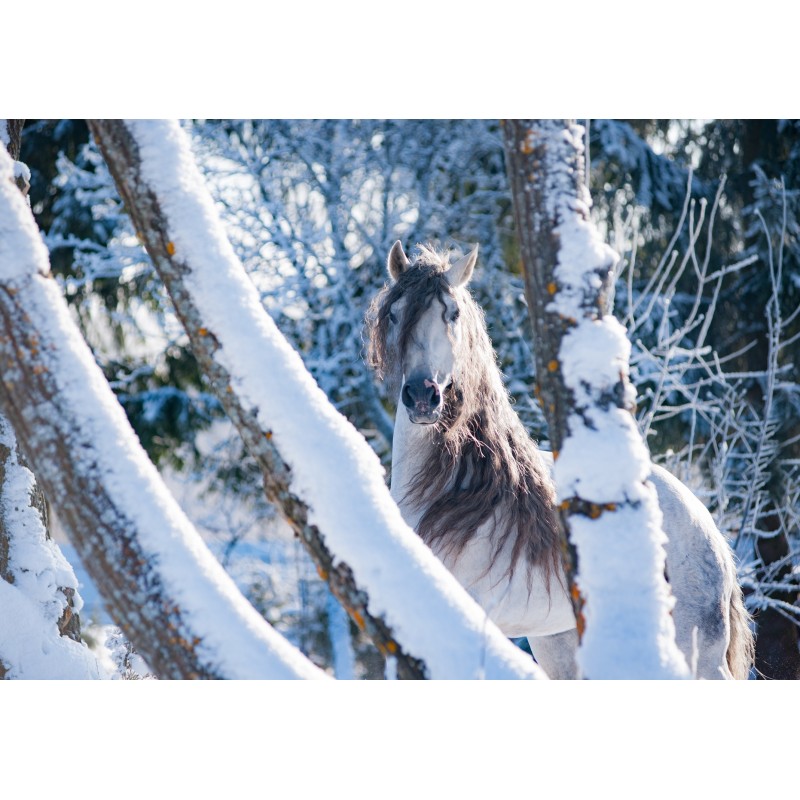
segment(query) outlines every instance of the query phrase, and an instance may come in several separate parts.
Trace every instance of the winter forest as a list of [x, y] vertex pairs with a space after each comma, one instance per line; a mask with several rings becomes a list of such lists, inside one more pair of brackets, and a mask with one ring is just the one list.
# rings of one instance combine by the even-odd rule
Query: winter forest
[[[800, 124], [795, 120], [278, 120], [0, 120], [0, 675], [6, 679], [257, 679], [800, 678], [800, 381]], [[454, 361], [449, 371], [412, 372], [426, 325], [443, 331], [435, 341]], [[490, 398], [470, 412], [471, 391]], [[405, 473], [420, 452], [420, 478]]]

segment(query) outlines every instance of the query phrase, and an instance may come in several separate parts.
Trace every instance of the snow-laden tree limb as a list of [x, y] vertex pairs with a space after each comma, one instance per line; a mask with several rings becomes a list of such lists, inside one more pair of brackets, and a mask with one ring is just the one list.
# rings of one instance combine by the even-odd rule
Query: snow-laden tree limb
[[235, 255], [193, 159], [188, 139], [177, 123], [91, 121], [92, 128], [136, 225], [190, 338], [195, 355], [249, 449], [262, 467], [266, 492], [306, 546], [333, 593], [385, 654], [395, 659], [398, 677], [464, 678], [539, 677], [542, 673], [529, 658], [513, 647], [406, 524], [390, 496], [377, 458], [361, 436], [331, 405], [261, 305], [256, 290]]
[[321, 672], [266, 623], [241, 594], [196, 533], [141, 448], [123, 412], [73, 322], [56, 283], [50, 276], [47, 252], [26, 202], [12, 181], [13, 163], [0, 147], [0, 402], [84, 563], [106, 602], [109, 612], [153, 668], [163, 677], [297, 678], [322, 676]]
[[[100, 678], [100, 667], [88, 648], [81, 644], [79, 612], [82, 601], [77, 591], [78, 579], [49, 534], [45, 501], [41, 490], [18, 448], [16, 437], [9, 421], [0, 413], [0, 596], [0, 678]], [[25, 196], [29, 187], [27, 167], [17, 162], [20, 152], [23, 120], [0, 120], [0, 139], [14, 161], [15, 183]]]
[[650, 468], [649, 456], [630, 411], [635, 397], [627, 377], [630, 346], [620, 322], [605, 312], [616, 256], [601, 240], [589, 218], [590, 200], [583, 179], [583, 129], [562, 120], [508, 121], [504, 124], [507, 164], [526, 280], [526, 291], [535, 335], [538, 382], [554, 450], [556, 487], [570, 546], [567, 564], [582, 636], [578, 659], [584, 675], [591, 678], [688, 677], [688, 667], [675, 642], [675, 630], [670, 614], [672, 599], [663, 573], [666, 559], [660, 511], [653, 486], [646, 481]]

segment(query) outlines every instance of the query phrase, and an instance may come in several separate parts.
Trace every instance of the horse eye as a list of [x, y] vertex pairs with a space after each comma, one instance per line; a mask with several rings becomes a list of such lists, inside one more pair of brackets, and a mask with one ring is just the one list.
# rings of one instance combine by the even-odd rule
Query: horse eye
[[459, 319], [460, 313], [460, 309], [456, 307], [451, 314], [450, 319], [451, 322], [455, 322]]
[[397, 319], [394, 313], [395, 312], [390, 311], [388, 317], [389, 315], [389, 319], [392, 324], [396, 324], [397, 323]]

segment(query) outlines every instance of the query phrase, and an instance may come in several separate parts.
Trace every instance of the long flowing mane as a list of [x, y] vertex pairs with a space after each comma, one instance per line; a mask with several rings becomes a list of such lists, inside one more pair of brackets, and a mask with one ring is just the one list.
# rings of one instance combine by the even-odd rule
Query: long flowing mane
[[[429, 546], [435, 543], [456, 557], [484, 524], [493, 520], [493, 562], [508, 545], [512, 546], [508, 577], [523, 559], [530, 585], [533, 565], [541, 567], [548, 588], [560, 557], [559, 534], [554, 510], [555, 498], [548, 472], [537, 449], [511, 405], [486, 328], [483, 313], [465, 288], [452, 288], [444, 275], [449, 265], [449, 255], [424, 245], [418, 249], [416, 258], [391, 286], [386, 286], [374, 300], [367, 316], [368, 360], [377, 373], [396, 387], [399, 381], [403, 357], [413, 331], [422, 314], [436, 300], [445, 310], [444, 296], [452, 296], [459, 309], [463, 334], [457, 347], [453, 382], [444, 394], [444, 410], [433, 432], [432, 455], [410, 485], [407, 498], [422, 514], [417, 532]], [[406, 301], [396, 336], [389, 337], [389, 322], [392, 306], [402, 298]]]

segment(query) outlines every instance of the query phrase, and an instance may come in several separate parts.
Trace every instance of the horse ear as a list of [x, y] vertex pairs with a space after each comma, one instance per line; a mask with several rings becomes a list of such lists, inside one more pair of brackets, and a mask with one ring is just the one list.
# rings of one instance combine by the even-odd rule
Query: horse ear
[[391, 278], [395, 281], [399, 280], [400, 276], [408, 267], [410, 263], [404, 251], [400, 239], [394, 243], [388, 256], [387, 267]]
[[470, 280], [477, 260], [478, 250], [477, 244], [471, 252], [457, 261], [449, 268], [445, 274], [451, 286], [456, 287], [466, 285]]

